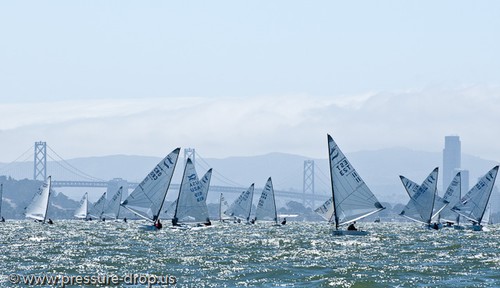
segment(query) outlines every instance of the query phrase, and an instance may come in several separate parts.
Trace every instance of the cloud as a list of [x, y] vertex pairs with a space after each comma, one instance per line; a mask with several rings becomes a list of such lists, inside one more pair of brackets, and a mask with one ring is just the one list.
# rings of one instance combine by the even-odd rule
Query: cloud
[[500, 136], [495, 133], [500, 119], [500, 92], [499, 87], [471, 86], [457, 89], [431, 88], [419, 91], [369, 92], [359, 95], [347, 95], [335, 97], [315, 97], [308, 95], [290, 95], [249, 97], [177, 98], [153, 98], [117, 100], [109, 99], [99, 100], [0, 105], [1, 161], [6, 162], [13, 160], [36, 141], [45, 141], [62, 156], [67, 158], [115, 154], [130, 154], [162, 156], [176, 147], [193, 147], [204, 157], [221, 157], [264, 154], [271, 152], [285, 152], [323, 159], [325, 152], [326, 134], [331, 133], [342, 149], [348, 152], [402, 146], [417, 150], [438, 151], [442, 149], [445, 135], [455, 134], [461, 136], [464, 152], [495, 160], [500, 158], [496, 144]]

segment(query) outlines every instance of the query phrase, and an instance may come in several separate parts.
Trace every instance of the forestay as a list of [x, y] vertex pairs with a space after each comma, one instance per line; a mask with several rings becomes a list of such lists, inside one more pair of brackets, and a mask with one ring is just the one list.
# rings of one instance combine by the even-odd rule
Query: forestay
[[[199, 180], [194, 165], [189, 157], [186, 164], [178, 197], [176, 211], [174, 217], [180, 222], [195, 222], [200, 223], [209, 221], [208, 210], [206, 203], [206, 191], [208, 191], [208, 187], [209, 181], [205, 184]], [[211, 175], [211, 170], [209, 170], [209, 175]]]
[[25, 216], [32, 219], [41, 221], [45, 221], [49, 203], [50, 192], [51, 186], [51, 176], [49, 176], [39, 189], [32, 200], [32, 201], [25, 211]]
[[337, 229], [339, 225], [350, 223], [358, 220], [385, 209], [380, 203], [375, 196], [362, 179], [348, 160], [330, 135], [328, 135], [329, 158], [332, 187], [332, 193], [334, 208], [334, 218]]
[[224, 211], [224, 214], [231, 217], [236, 217], [248, 221], [250, 220], [250, 216], [253, 198], [254, 190], [254, 183], [252, 183], [249, 188], [241, 193], [236, 200], [232, 203], [230, 207]]
[[275, 221], [277, 225], [278, 223], [277, 212], [276, 207], [274, 191], [271, 177], [269, 177], [260, 197], [256, 210], [255, 220]]
[[76, 211], [75, 212], [74, 217], [80, 219], [87, 219], [88, 215], [88, 193], [86, 192], [83, 196], [79, 203], [80, 204]]
[[104, 210], [103, 217], [115, 219], [118, 219], [120, 210], [120, 205], [122, 197], [123, 191], [123, 187], [120, 187], [118, 190], [107, 203], [105, 206]]
[[178, 159], [180, 148], [176, 148], [156, 165], [152, 170], [138, 186], [134, 190], [121, 205], [137, 215], [143, 218], [154, 222], [158, 217], [164, 202], [174, 171]]
[[477, 223], [477, 224], [481, 224], [486, 208], [488, 204], [491, 193], [494, 185], [498, 170], [499, 166], [495, 166], [494, 168], [490, 170], [487, 174], [480, 178], [476, 185], [463, 197], [459, 203], [452, 208], [453, 211], [470, 220]]

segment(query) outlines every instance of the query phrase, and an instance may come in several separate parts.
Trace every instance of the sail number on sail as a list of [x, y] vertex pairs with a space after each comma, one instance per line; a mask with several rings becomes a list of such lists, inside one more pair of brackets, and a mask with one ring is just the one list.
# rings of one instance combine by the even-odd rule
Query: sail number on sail
[[191, 174], [193, 175], [189, 175], [188, 178], [190, 181], [190, 191], [193, 192], [197, 202], [201, 202], [205, 199], [203, 194], [202, 187], [200, 183], [200, 181], [193, 181], [196, 180], [196, 174]]

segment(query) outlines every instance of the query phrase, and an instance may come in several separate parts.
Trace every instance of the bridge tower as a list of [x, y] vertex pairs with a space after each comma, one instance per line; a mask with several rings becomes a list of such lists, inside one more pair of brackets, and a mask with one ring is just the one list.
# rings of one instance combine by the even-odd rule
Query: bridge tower
[[192, 161], [193, 165], [195, 164], [195, 149], [193, 148], [185, 148], [184, 151], [184, 165], [189, 157]]
[[303, 205], [306, 207], [310, 207], [313, 209], [317, 208], [316, 207], [314, 198], [310, 198], [307, 196], [312, 196], [315, 194], [314, 187], [314, 160], [305, 160], [304, 162], [303, 181]]
[[45, 142], [39, 141], [41, 142], [35, 142], [34, 151], [34, 175], [33, 179], [35, 180], [39, 180], [44, 181], [47, 179], [46, 166], [46, 142]]

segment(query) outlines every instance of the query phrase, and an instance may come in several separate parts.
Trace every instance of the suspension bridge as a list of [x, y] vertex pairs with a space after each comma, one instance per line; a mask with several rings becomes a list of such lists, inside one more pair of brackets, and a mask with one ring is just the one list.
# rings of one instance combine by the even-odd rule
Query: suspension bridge
[[[125, 179], [117, 178], [106, 180], [90, 175], [76, 167], [62, 157], [45, 142], [35, 142], [34, 146], [31, 147], [15, 160], [0, 169], [0, 175], [13, 175], [18, 178], [26, 178], [26, 171], [29, 164], [33, 165], [33, 180], [45, 181], [48, 175], [52, 175], [52, 180], [53, 187], [90, 188], [105, 188], [113, 193], [121, 186], [125, 187], [129, 189], [133, 189], [139, 184], [134, 182], [129, 182]], [[330, 197], [326, 194], [317, 194], [315, 188], [315, 165], [314, 160], [305, 160], [302, 173], [303, 183], [302, 191], [293, 191], [275, 190], [275, 194], [277, 198], [284, 198], [297, 201], [301, 201], [304, 206], [314, 208]], [[215, 169], [213, 177], [218, 177], [219, 181], [228, 185], [211, 185], [209, 191], [227, 194], [239, 194], [249, 188], [238, 185], [223, 175], [218, 174]], [[184, 164], [188, 157], [194, 162], [197, 155], [207, 166], [211, 166], [192, 148], [186, 148], [184, 151]], [[63, 173], [73, 175], [73, 179], [79, 180], [58, 180], [58, 175]], [[171, 183], [169, 190], [178, 191], [180, 184]], [[321, 180], [325, 185], [325, 173], [320, 171], [323, 177]], [[257, 192], [259, 188], [255, 187]], [[68, 177], [60, 177], [60, 179]], [[33, 159], [33, 162], [28, 160]]]

